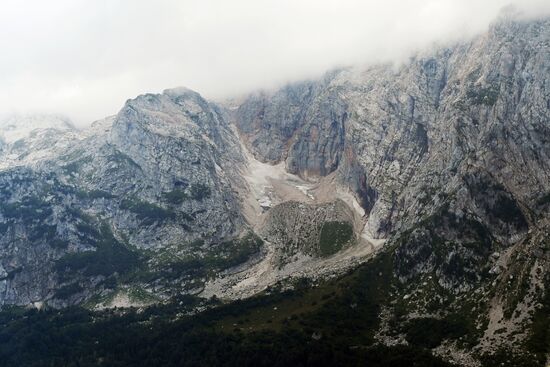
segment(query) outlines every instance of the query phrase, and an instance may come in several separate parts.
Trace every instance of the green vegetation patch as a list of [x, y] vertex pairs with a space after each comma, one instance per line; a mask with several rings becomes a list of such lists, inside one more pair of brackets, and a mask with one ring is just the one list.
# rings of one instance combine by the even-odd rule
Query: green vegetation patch
[[12, 219], [22, 220], [24, 224], [29, 224], [43, 221], [52, 214], [51, 205], [35, 196], [24, 197], [20, 202], [8, 203], [4, 203], [0, 206], [0, 210], [5, 218], [9, 220]]
[[103, 199], [110, 199], [115, 198], [115, 196], [108, 192], [101, 190], [90, 190], [92, 191], [77, 190], [75, 193], [78, 198], [92, 200], [105, 198]]
[[[206, 250], [194, 249], [189, 256], [181, 257], [169, 253], [163, 254], [163, 261], [159, 264], [157, 268], [140, 275], [142, 281], [149, 281], [159, 278], [169, 279], [192, 278], [196, 279], [210, 276], [222, 270], [236, 266], [245, 262], [252, 256], [260, 251], [263, 241], [256, 235], [250, 233], [239, 239], [235, 239], [212, 245]], [[202, 243], [202, 241], [196, 241], [188, 246], [195, 247]]]
[[410, 320], [405, 327], [406, 339], [409, 344], [429, 348], [434, 348], [440, 345], [446, 339], [457, 339], [466, 335], [471, 332], [474, 332], [473, 327], [469, 321], [458, 315], [451, 315], [441, 319], [431, 317], [417, 318]]
[[[273, 289], [268, 293], [244, 300], [223, 304], [215, 299], [207, 301], [190, 296], [182, 296], [165, 305], [160, 304], [141, 310], [129, 310], [123, 313], [110, 310], [93, 312], [77, 308], [63, 310], [27, 311], [17, 310], [0, 312], [0, 359], [7, 365], [39, 366], [44, 365], [73, 365], [76, 360], [80, 366], [108, 365], [113, 366], [360, 366], [382, 367], [419, 366], [451, 366], [424, 349], [414, 346], [384, 347], [375, 342], [374, 335], [379, 324], [380, 305], [388, 301], [389, 285], [393, 283], [391, 257], [385, 254], [339, 280], [332, 280], [315, 287], [306, 280], [296, 283], [295, 289], [282, 292]], [[206, 307], [206, 311], [185, 316], [197, 306]]]
[[253, 333], [261, 331], [273, 331], [278, 332], [288, 330], [306, 334], [309, 339], [313, 333], [319, 334], [326, 340], [344, 343], [349, 346], [358, 346], [362, 348], [375, 343], [374, 336], [380, 322], [381, 305], [389, 302], [390, 292], [395, 280], [392, 273], [392, 259], [390, 254], [384, 253], [367, 264], [337, 280], [326, 281], [315, 288], [307, 278], [294, 283], [294, 290], [281, 292], [276, 286], [268, 290], [266, 294], [231, 303], [221, 309], [217, 310], [219, 321], [216, 323], [218, 330], [232, 330], [236, 328], [245, 333]]
[[491, 86], [491, 87], [482, 88], [476, 89], [472, 89], [467, 92], [466, 96], [469, 102], [475, 105], [480, 105], [493, 106], [496, 102], [499, 96], [499, 92], [497, 88]]
[[87, 276], [96, 276], [98, 275], [109, 276], [115, 273], [124, 274], [141, 265], [141, 260], [139, 255], [116, 240], [111, 231], [106, 225], [102, 225], [98, 233], [95, 251], [89, 251], [70, 254], [64, 256], [57, 261], [55, 265], [57, 272], [61, 274], [62, 278], [69, 278], [71, 273], [80, 272]]
[[493, 214], [502, 220], [507, 223], [514, 223], [521, 226], [526, 227], [527, 223], [525, 217], [520, 209], [517, 204], [516, 201], [506, 196], [500, 195], [497, 199], [493, 208]]
[[[427, 217], [412, 228], [404, 232], [396, 241], [398, 245], [396, 260], [396, 272], [402, 276], [409, 279], [422, 273], [434, 271], [439, 272], [450, 281], [458, 283], [466, 281], [475, 283], [479, 280], [479, 276], [487, 276], [486, 272], [490, 270], [487, 264], [487, 258], [494, 249], [494, 240], [487, 227], [474, 218], [467, 216], [459, 217], [451, 211], [446, 203], [438, 209], [435, 213]], [[428, 264], [430, 268], [419, 268], [417, 264]], [[478, 269], [482, 269], [481, 275]]]
[[183, 190], [179, 189], [176, 189], [169, 192], [167, 192], [163, 193], [163, 198], [166, 202], [177, 205], [181, 204], [185, 201], [189, 199], [189, 195]]
[[550, 280], [547, 278], [545, 286], [544, 296], [541, 301], [541, 305], [537, 309], [533, 317], [533, 321], [530, 328], [529, 337], [526, 344], [529, 351], [533, 353], [538, 361], [540, 361], [541, 365], [545, 362], [547, 356], [550, 352]]
[[158, 302], [159, 298], [143, 289], [144, 288], [137, 287], [133, 287], [128, 290], [128, 296], [130, 300], [134, 302], [147, 303], [151, 303]]
[[242, 238], [224, 242], [214, 248], [214, 249], [209, 257], [212, 264], [218, 268], [229, 268], [245, 262], [253, 255], [259, 252], [264, 242], [259, 237], [252, 233], [250, 233]]
[[334, 254], [341, 250], [344, 246], [352, 241], [354, 237], [352, 223], [341, 221], [334, 221], [332, 222], [325, 222], [322, 227], [320, 236], [319, 247], [319, 255], [323, 257], [329, 256]]
[[114, 162], [121, 165], [126, 165], [141, 170], [141, 167], [131, 158], [126, 154], [119, 151], [120, 150], [115, 150], [115, 152], [108, 157], [109, 161]]
[[472, 194], [473, 198], [477, 205], [486, 211], [488, 215], [493, 216], [506, 223], [515, 225], [518, 229], [522, 229], [528, 226], [527, 221], [518, 204], [510, 192], [500, 183], [488, 174], [481, 172], [477, 174], [469, 174], [464, 177], [465, 182]]
[[480, 356], [481, 367], [493, 367], [497, 366], [502, 367], [547, 367], [545, 360], [539, 360], [532, 354], [506, 348], [500, 348], [489, 353]]
[[152, 225], [157, 223], [161, 223], [169, 220], [173, 220], [177, 218], [177, 214], [172, 210], [161, 207], [155, 204], [143, 201], [136, 198], [123, 199], [119, 207], [124, 210], [128, 210], [135, 214], [138, 219], [140, 220], [143, 225]]
[[73, 295], [83, 291], [84, 290], [82, 286], [78, 283], [71, 283], [73, 284], [66, 285], [58, 289], [55, 293], [55, 298], [62, 299], [66, 299]]
[[191, 197], [195, 200], [196, 200], [200, 201], [211, 196], [211, 189], [207, 186], [203, 184], [194, 184], [190, 186], [190, 191]]
[[80, 158], [79, 158], [74, 161], [63, 166], [62, 169], [66, 172], [64, 173], [70, 174], [78, 172], [82, 169], [83, 166], [87, 164], [92, 162], [92, 157], [88, 156]]
[[163, 200], [168, 203], [176, 205], [179, 205], [188, 200], [193, 199], [191, 200], [201, 201], [211, 196], [211, 189], [207, 185], [201, 184], [192, 184], [188, 190], [188, 191], [178, 188], [168, 192], [164, 192], [162, 195]]
[[217, 312], [208, 312], [171, 321], [175, 313], [192, 309], [199, 301], [189, 297], [182, 297], [175, 303], [167, 306], [151, 307], [142, 311], [129, 311], [122, 314], [109, 311], [94, 312], [78, 308], [70, 308], [62, 311], [52, 310], [43, 311], [14, 309], [0, 312], [0, 358], [6, 366], [147, 366], [237, 366], [296, 366], [311, 367], [340, 366], [398, 367], [405, 366], [446, 367], [451, 366], [425, 350], [408, 346], [387, 347], [379, 345], [368, 346], [347, 344], [344, 340], [323, 338], [315, 341], [308, 332], [288, 329], [280, 332], [263, 331], [249, 334], [230, 330], [223, 332], [210, 329], [211, 320], [217, 317]]
[[0, 224], [0, 233], [5, 234], [12, 225], [17, 222], [21, 223], [26, 227], [27, 235], [27, 240], [32, 242], [41, 241], [45, 242], [55, 248], [67, 248], [68, 242], [57, 237], [57, 225], [46, 224], [48, 218], [53, 212], [50, 204], [42, 200], [35, 196], [31, 196], [25, 198], [18, 202], [12, 203], [7, 203], [0, 206], [0, 212], [7, 222]]
[[547, 193], [539, 198], [537, 201], [537, 205], [539, 206], [543, 206], [549, 204], [550, 204], [550, 192]]

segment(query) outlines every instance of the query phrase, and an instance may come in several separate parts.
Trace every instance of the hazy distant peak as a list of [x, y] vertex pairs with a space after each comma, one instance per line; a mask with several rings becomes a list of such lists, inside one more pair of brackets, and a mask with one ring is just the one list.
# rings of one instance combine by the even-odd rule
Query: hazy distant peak
[[73, 123], [67, 118], [61, 115], [49, 114], [25, 114], [21, 115], [13, 115], [0, 119], [0, 138], [7, 143], [12, 143], [23, 138], [29, 137], [33, 131], [51, 129], [61, 131], [66, 131], [75, 130]]
[[201, 96], [197, 92], [193, 90], [183, 86], [173, 88], [165, 89], [162, 93], [173, 98], [175, 97], [186, 96]]

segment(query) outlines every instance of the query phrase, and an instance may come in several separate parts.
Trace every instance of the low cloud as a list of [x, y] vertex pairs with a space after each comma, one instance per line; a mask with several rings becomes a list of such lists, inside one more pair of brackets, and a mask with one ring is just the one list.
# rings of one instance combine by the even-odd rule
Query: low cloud
[[81, 125], [117, 112], [125, 100], [146, 92], [158, 92], [166, 88], [183, 85], [196, 90], [208, 98], [220, 98], [237, 95], [259, 88], [269, 88], [291, 80], [316, 76], [329, 69], [337, 66], [402, 60], [416, 49], [426, 47], [435, 42], [452, 42], [483, 32], [505, 6], [513, 5], [527, 17], [550, 15], [550, 1], [538, 0], [349, 0], [322, 1], [318, 0], [246, 0], [220, 1], [80, 0], [5, 0], [0, 4], [0, 114], [19, 112], [52, 112], [66, 114]]

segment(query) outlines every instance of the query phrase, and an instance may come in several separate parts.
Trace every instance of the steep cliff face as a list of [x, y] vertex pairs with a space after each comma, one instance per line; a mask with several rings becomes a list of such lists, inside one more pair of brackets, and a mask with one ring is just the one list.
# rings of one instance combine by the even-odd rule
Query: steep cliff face
[[261, 161], [275, 163], [285, 161], [286, 168], [290, 173], [297, 174], [305, 178], [328, 175], [336, 169], [341, 158], [344, 135], [344, 121], [347, 117], [345, 106], [337, 94], [328, 86], [333, 75], [329, 75], [319, 82], [302, 82], [288, 86], [276, 92], [255, 94], [246, 99], [234, 113], [234, 121], [255, 157]]
[[[541, 194], [549, 191], [548, 96], [548, 21], [526, 23], [502, 21], [493, 26], [488, 33], [470, 42], [439, 50], [434, 54], [419, 54], [400, 67], [382, 66], [366, 69], [352, 69], [333, 72], [318, 82], [294, 84], [267, 96], [249, 98], [237, 109], [235, 120], [248, 145], [260, 159], [268, 161], [285, 161], [287, 169], [304, 177], [324, 176], [336, 170], [344, 183], [354, 189], [359, 200], [370, 213], [368, 229], [374, 236], [385, 237], [395, 230], [411, 224], [440, 206], [443, 201], [439, 195], [453, 195], [465, 190], [467, 210], [483, 216], [483, 211], [494, 213], [493, 203], [484, 202], [479, 192], [486, 188], [482, 185], [498, 186], [504, 196], [512, 196], [518, 205], [533, 205]], [[501, 237], [508, 237], [526, 229], [525, 223], [508, 226], [495, 224]], [[256, 149], [265, 145], [276, 146], [276, 155], [268, 149]]]

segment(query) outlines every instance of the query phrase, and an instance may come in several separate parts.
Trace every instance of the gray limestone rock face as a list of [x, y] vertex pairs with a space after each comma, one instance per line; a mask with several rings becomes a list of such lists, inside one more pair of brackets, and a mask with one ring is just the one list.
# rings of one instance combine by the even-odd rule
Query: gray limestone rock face
[[[275, 162], [285, 161], [288, 170], [310, 180], [336, 171], [340, 181], [354, 190], [358, 200], [369, 214], [368, 230], [375, 237], [386, 237], [393, 232], [410, 226], [439, 207], [448, 195], [462, 195], [463, 190], [469, 191], [467, 200], [460, 204], [467, 212], [493, 211], [493, 203], [484, 202], [474, 182], [484, 177], [500, 188], [519, 207], [533, 204], [541, 194], [550, 191], [548, 130], [549, 102], [549, 20], [526, 22], [502, 20], [491, 27], [489, 31], [469, 42], [414, 56], [409, 62], [398, 67], [382, 65], [365, 69], [352, 68], [332, 72], [321, 81], [294, 84], [261, 98], [250, 96], [237, 111], [235, 119], [247, 145], [262, 159]], [[509, 227], [508, 235], [525, 231], [525, 226]], [[268, 145], [277, 151], [273, 155], [270, 149], [256, 149]]]
[[344, 139], [344, 122], [347, 118], [346, 107], [335, 89], [330, 88], [329, 83], [334, 75], [328, 74], [323, 80], [316, 82], [304, 82], [293, 84], [273, 93], [260, 93], [252, 95], [243, 102], [234, 113], [234, 121], [249, 148], [259, 161], [276, 163], [284, 159], [288, 172], [305, 177], [324, 176], [334, 171], [339, 165]]

